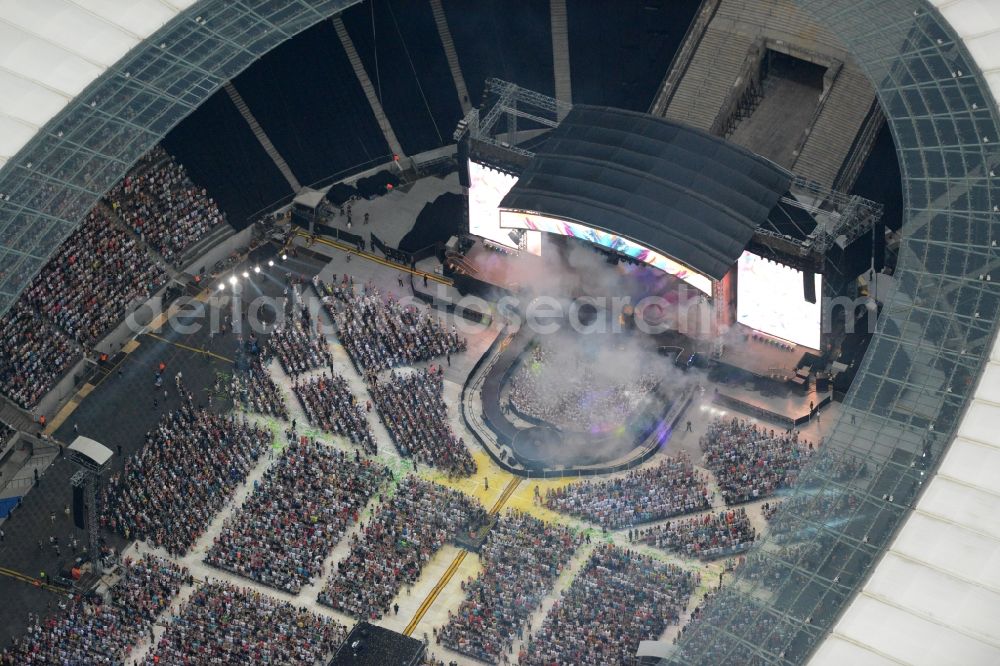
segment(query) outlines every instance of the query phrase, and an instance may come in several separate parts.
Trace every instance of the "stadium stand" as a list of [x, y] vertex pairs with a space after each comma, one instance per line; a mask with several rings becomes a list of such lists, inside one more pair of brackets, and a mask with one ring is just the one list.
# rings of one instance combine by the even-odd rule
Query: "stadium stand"
[[251, 216], [266, 207], [286, 199], [290, 201], [293, 194], [287, 182], [261, 145], [224, 90], [220, 90], [170, 132], [161, 145], [188, 169], [191, 179], [206, 188], [216, 199], [228, 222], [237, 230], [245, 228], [251, 221]]
[[22, 408], [32, 408], [58, 382], [60, 378], [82, 355], [78, 347], [63, 331], [45, 322], [39, 313], [22, 298], [0, 319], [0, 391]]
[[[451, 143], [451, 135], [461, 115], [454, 84], [447, 66], [442, 46], [435, 30], [429, 3], [399, 2], [395, 0], [368, 0], [346, 9], [342, 17], [355, 47], [378, 94], [386, 114], [405, 152], [410, 155]], [[421, 68], [426, 63], [439, 65], [432, 68]], [[403, 30], [407, 21], [416, 21], [418, 25], [409, 25]], [[424, 26], [426, 30], [417, 30], [418, 26]]]
[[184, 250], [196, 243], [218, 225], [224, 223], [224, 218], [215, 201], [204, 188], [192, 182], [185, 168], [168, 155], [145, 168], [134, 170], [106, 195], [113, 209], [132, 230], [141, 239], [170, 264], [179, 265]]
[[677, 46], [700, 4], [699, 0], [677, 0], [637, 3], [622, 3], [609, 12], [607, 3], [600, 0], [567, 0], [567, 17], [570, 36], [570, 55], [574, 102], [627, 109], [643, 112], [647, 111], [667, 70]]
[[234, 84], [270, 139], [302, 184], [313, 186], [387, 162], [392, 156], [330, 21], [323, 21], [276, 48], [234, 80]]
[[528, 89], [550, 96], [554, 95], [554, 80], [549, 9], [548, 3], [512, 3], [499, 0], [487, 0], [477, 3], [477, 11], [468, 11], [468, 4], [462, 0], [444, 0], [443, 5], [473, 106], [477, 106], [482, 98], [487, 78], [494, 77], [513, 82]]

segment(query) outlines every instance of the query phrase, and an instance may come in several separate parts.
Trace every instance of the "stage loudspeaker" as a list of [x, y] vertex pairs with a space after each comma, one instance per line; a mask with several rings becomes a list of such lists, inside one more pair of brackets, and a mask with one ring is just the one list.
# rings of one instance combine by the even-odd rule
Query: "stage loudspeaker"
[[803, 271], [803, 292], [805, 301], [812, 303], [816, 303], [816, 298], [814, 273], [811, 271]]
[[73, 486], [73, 521], [75, 526], [79, 529], [86, 529], [86, 525], [85, 514], [86, 514], [84, 492], [85, 494], [85, 486]]
[[885, 224], [880, 222], [876, 224], [872, 231], [873, 258], [874, 270], [881, 273], [885, 266], [886, 245], [885, 230]]
[[468, 138], [465, 137], [458, 143], [456, 159], [458, 164], [458, 173], [460, 186], [467, 188], [471, 186], [468, 169], [469, 149], [469, 143]]

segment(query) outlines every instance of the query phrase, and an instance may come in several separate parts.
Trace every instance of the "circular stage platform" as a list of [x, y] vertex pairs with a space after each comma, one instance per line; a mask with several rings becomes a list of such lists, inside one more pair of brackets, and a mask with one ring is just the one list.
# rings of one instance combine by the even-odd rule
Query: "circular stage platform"
[[519, 412], [509, 401], [501, 401], [501, 393], [532, 343], [533, 336], [522, 329], [501, 350], [483, 380], [481, 398], [483, 422], [494, 434], [498, 443], [508, 448], [512, 454], [508, 461], [530, 472], [579, 473], [595, 473], [598, 467], [618, 467], [626, 460], [637, 464], [658, 448], [668, 437], [680, 406], [659, 383], [645, 394], [632, 413], [619, 422], [589, 429], [561, 427]]

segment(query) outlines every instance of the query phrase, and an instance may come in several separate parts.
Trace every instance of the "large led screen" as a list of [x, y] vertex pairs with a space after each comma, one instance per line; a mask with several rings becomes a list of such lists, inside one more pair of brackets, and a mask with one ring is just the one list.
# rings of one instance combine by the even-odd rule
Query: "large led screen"
[[737, 321], [753, 329], [814, 349], [819, 349], [820, 341], [822, 308], [821, 303], [821, 275], [815, 274], [816, 303], [808, 303], [804, 297], [802, 271], [771, 261], [745, 251], [738, 261], [737, 302]]
[[652, 250], [623, 237], [578, 223], [525, 212], [501, 210], [500, 215], [500, 225], [504, 228], [525, 229], [574, 237], [579, 238], [610, 249], [659, 269], [684, 281], [706, 294], [711, 295], [711, 279]]
[[[516, 176], [501, 172], [469, 160], [468, 165], [470, 182], [469, 193], [469, 232], [493, 242], [511, 248], [519, 247], [510, 237], [511, 229], [501, 229], [498, 208], [501, 201], [518, 180]], [[528, 238], [529, 245], [538, 245], [538, 234], [534, 234], [535, 238]], [[534, 251], [532, 246], [528, 251]]]

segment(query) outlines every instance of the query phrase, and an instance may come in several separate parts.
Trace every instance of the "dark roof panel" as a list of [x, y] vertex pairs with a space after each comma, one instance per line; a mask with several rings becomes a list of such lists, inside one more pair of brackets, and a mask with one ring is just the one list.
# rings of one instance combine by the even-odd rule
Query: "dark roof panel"
[[791, 174], [777, 165], [734, 144], [687, 126], [639, 113], [610, 108], [575, 105], [539, 149], [534, 160], [502, 202], [501, 208], [527, 211], [575, 221], [628, 238], [656, 250], [712, 278], [720, 279], [732, 266], [791, 183]]

